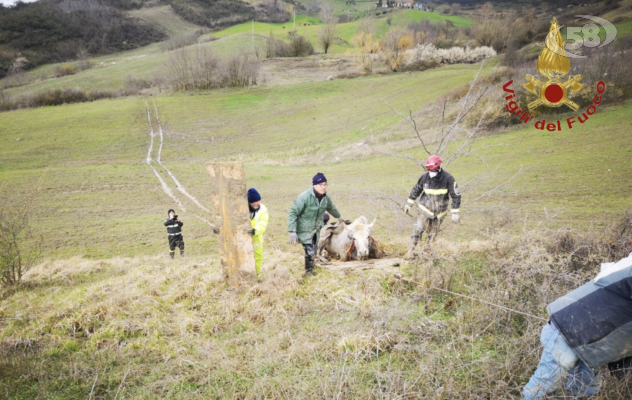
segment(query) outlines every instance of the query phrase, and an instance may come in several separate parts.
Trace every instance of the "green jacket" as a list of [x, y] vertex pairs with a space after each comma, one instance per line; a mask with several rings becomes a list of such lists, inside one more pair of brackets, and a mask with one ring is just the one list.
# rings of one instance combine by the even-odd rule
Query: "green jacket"
[[319, 228], [321, 227], [325, 211], [329, 212], [334, 218], [339, 218], [340, 214], [329, 197], [325, 194], [320, 203], [316, 197], [312, 187], [297, 196], [289, 212], [288, 219], [288, 232], [296, 232], [300, 242], [307, 244], [311, 243], [312, 237], [319, 232]]

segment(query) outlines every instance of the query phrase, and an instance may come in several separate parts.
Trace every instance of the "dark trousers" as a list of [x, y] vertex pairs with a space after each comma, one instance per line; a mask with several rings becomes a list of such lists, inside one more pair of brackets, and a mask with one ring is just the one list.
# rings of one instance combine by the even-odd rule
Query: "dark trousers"
[[317, 234], [312, 237], [311, 243], [306, 244], [302, 243], [305, 253], [305, 268], [306, 272], [313, 271], [314, 267], [314, 263], [317, 247]]
[[181, 252], [183, 252], [185, 247], [184, 242], [182, 235], [175, 235], [171, 236], [171, 235], [167, 238], [169, 239], [169, 243], [170, 253], [174, 253], [175, 252], [175, 248], [177, 247], [179, 248]]

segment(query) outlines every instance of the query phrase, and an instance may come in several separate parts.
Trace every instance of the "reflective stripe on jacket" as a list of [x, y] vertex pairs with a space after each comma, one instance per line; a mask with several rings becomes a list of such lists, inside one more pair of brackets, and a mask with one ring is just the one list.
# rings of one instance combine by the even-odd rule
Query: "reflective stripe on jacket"
[[431, 218], [437, 217], [442, 218], [447, 214], [450, 198], [452, 199], [452, 206], [450, 210], [453, 213], [458, 213], [460, 208], [461, 196], [455, 180], [448, 172], [442, 170], [433, 178], [430, 177], [429, 172], [424, 172], [421, 176], [411, 192], [408, 201], [409, 204], [414, 204], [416, 199], [421, 195], [418, 206], [421, 211]]
[[288, 216], [288, 232], [297, 232], [298, 240], [302, 243], [308, 244], [312, 242], [312, 237], [317, 234], [322, 223], [325, 210], [335, 218], [339, 218], [340, 214], [327, 194], [325, 194], [319, 202], [312, 187], [302, 193], [295, 199]]
[[180, 234], [181, 234], [181, 227], [183, 226], [183, 222], [179, 221], [174, 221], [170, 219], [167, 219], [164, 223], [164, 224], [167, 228], [168, 235], [170, 236], [174, 236]]
[[269, 218], [268, 210], [265, 205], [261, 204], [259, 208], [255, 213], [253, 218], [251, 218], [251, 227], [255, 229], [255, 234], [253, 237], [253, 244], [256, 247], [262, 243], [263, 243], [263, 235], [267, 229]]

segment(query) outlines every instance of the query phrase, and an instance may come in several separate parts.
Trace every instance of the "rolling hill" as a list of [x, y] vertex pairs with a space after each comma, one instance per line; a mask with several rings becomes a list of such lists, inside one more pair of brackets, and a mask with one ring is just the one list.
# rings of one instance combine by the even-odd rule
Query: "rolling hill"
[[[607, 96], [588, 122], [556, 133], [521, 124], [485, 130], [476, 150], [446, 167], [463, 188], [462, 220], [458, 225], [446, 220], [439, 240], [419, 251], [418, 258], [395, 267], [338, 271], [322, 266], [314, 278], [303, 278], [302, 248], [287, 243], [287, 212], [295, 196], [310, 186], [312, 175], [322, 171], [329, 178], [329, 194], [345, 218], [378, 217], [373, 234], [395, 258], [405, 251], [413, 222], [400, 208], [422, 171], [412, 160], [427, 157], [416, 135], [395, 111], [415, 116], [422, 136], [431, 148], [437, 145], [441, 107], [446, 98], [458, 99], [477, 74], [493, 83], [489, 93], [501, 94], [503, 81], [495, 77], [497, 58], [482, 65], [449, 65], [424, 71], [344, 79], [307, 79], [298, 66], [336, 65], [350, 47], [342, 41], [331, 56], [265, 61], [279, 67], [284, 79], [243, 89], [172, 93], [151, 89], [137, 96], [0, 113], [0, 178], [3, 213], [32, 190], [36, 191], [31, 231], [43, 240], [43, 256], [19, 284], [0, 288], [0, 393], [11, 399], [137, 398], [274, 399], [515, 398], [535, 367], [540, 354], [539, 331], [547, 319], [545, 304], [596, 275], [600, 262], [631, 252], [632, 144], [629, 133], [632, 101], [616, 102]], [[209, 182], [204, 164], [209, 161], [243, 161], [248, 187], [257, 187], [271, 215], [264, 250], [263, 282], [237, 289], [226, 287], [216, 237], [212, 232]], [[15, 97], [54, 88], [117, 89], [131, 78], [150, 80], [163, 69], [170, 53], [156, 43], [135, 50], [90, 58], [94, 67], [70, 76], [51, 77], [62, 64], [44, 65], [26, 73], [28, 84], [6, 90]], [[203, 35], [199, 45], [221, 55], [253, 45], [248, 23]], [[187, 35], [198, 28], [163, 7], [131, 11], [132, 15], [174, 35]], [[175, 208], [185, 224], [186, 257], [169, 260], [164, 222], [168, 208]], [[625, 399], [632, 382], [605, 374], [601, 399]], [[468, 19], [411, 12], [390, 21], [403, 24], [427, 16], [467, 26]], [[283, 36], [290, 24], [255, 23], [255, 33]], [[298, 16], [299, 33], [315, 36], [318, 19]], [[357, 32], [357, 21], [340, 25], [340, 37], [346, 41]], [[504, 103], [489, 99], [493, 112], [503, 113]], [[389, 23], [378, 19], [382, 32]]]

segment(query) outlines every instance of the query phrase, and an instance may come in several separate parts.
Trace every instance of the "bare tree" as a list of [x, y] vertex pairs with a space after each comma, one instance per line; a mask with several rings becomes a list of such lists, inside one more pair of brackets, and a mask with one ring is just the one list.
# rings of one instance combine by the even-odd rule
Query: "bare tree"
[[333, 9], [328, 6], [324, 6], [322, 14], [323, 14], [323, 24], [319, 30], [317, 38], [318, 43], [326, 54], [333, 43], [338, 30], [336, 18], [333, 14]]
[[[413, 117], [413, 112], [409, 109], [406, 115], [387, 104], [392, 111], [398, 115], [411, 127], [425, 152], [429, 155], [440, 155], [444, 161], [444, 166], [448, 166], [452, 162], [461, 157], [472, 154], [481, 148], [474, 146], [482, 137], [484, 132], [486, 117], [493, 107], [497, 105], [496, 98], [484, 105], [481, 101], [486, 94], [491, 94], [492, 80], [480, 77], [485, 63], [483, 61], [473, 81], [468, 86], [468, 91], [452, 105], [450, 97], [445, 98], [440, 109], [428, 113], [434, 115], [438, 115], [437, 128], [438, 140], [435, 141], [436, 147], [431, 151], [428, 141], [424, 139], [419, 130], [420, 123]], [[480, 108], [479, 106], [484, 106], [475, 119], [475, 123], [466, 123], [466, 120], [474, 110]], [[450, 111], [450, 105], [455, 112], [452, 121], [446, 121], [446, 116]], [[409, 158], [418, 165], [424, 166], [423, 162], [410, 157], [397, 155], [399, 157]], [[429, 116], [422, 116], [422, 121], [430, 117]], [[448, 153], [450, 147], [455, 149]], [[381, 153], [389, 155], [395, 155], [390, 153]]]
[[6, 92], [4, 84], [0, 84], [0, 102], [1, 108], [6, 109], [7, 109], [9, 104], [11, 101], [11, 96]]
[[[34, 202], [38, 189], [36, 188], [14, 197], [12, 201], [3, 201], [3, 206], [0, 210], [0, 283], [7, 285], [19, 284], [24, 273], [32, 267], [41, 254], [42, 239], [35, 237], [31, 229], [31, 220]], [[0, 189], [1, 193], [8, 193], [6, 182]]]

